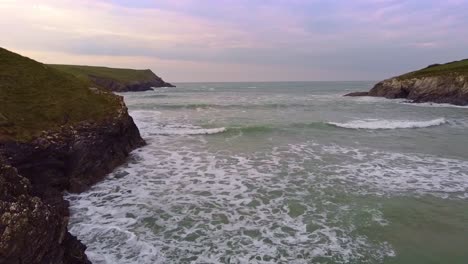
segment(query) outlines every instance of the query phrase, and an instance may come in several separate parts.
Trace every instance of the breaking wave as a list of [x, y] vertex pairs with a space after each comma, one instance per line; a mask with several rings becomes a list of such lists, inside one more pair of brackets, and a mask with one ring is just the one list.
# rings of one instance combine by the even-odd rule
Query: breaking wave
[[151, 135], [205, 135], [221, 133], [226, 131], [226, 128], [222, 127], [218, 128], [185, 128], [181, 127], [183, 128], [174, 128], [162, 129], [155, 132], [151, 133]]
[[329, 122], [328, 124], [339, 127], [353, 129], [369, 129], [373, 130], [382, 129], [402, 129], [419, 128], [423, 128], [442, 125], [448, 122], [444, 118], [438, 118], [433, 120], [423, 121], [399, 120], [378, 120], [372, 119], [362, 120], [358, 120], [342, 123], [333, 122]]

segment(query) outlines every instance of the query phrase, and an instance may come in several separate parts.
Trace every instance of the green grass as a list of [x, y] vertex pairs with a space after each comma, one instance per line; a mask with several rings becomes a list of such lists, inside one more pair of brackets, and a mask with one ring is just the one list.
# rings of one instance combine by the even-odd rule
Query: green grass
[[444, 64], [437, 64], [431, 65], [423, 69], [405, 74], [397, 78], [404, 79], [435, 76], [455, 74], [459, 74], [468, 76], [468, 59], [464, 59], [466, 60], [456, 61]]
[[124, 69], [103, 67], [89, 66], [67, 65], [50, 64], [49, 66], [57, 69], [71, 74], [75, 76], [80, 79], [87, 81], [89, 75], [110, 79], [126, 84], [137, 81], [148, 81], [152, 80], [155, 76], [152, 71], [148, 69], [146, 70]]
[[46, 130], [56, 129], [63, 125], [70, 125], [85, 121], [98, 121], [115, 114], [119, 104], [118, 97], [109, 93], [102, 93], [98, 94], [89, 90], [89, 84], [86, 80], [80, 79], [49, 66], [0, 48], [0, 139], [12, 139], [26, 141]]

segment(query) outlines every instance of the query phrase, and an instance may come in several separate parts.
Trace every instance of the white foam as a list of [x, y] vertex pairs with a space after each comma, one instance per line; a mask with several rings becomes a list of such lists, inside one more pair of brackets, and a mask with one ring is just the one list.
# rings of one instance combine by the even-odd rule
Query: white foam
[[328, 124], [333, 125], [339, 127], [353, 129], [368, 129], [372, 130], [385, 129], [399, 129], [420, 128], [424, 128], [428, 127], [437, 126], [447, 123], [446, 118], [438, 118], [433, 120], [423, 121], [401, 120], [382, 120], [374, 119], [358, 120], [342, 123], [332, 122], [328, 122]]
[[[331, 258], [338, 263], [355, 263], [364, 257], [371, 262], [381, 263], [384, 257], [396, 256], [392, 246], [385, 241], [373, 241], [356, 231], [354, 224], [345, 219], [353, 219], [356, 212], [368, 220], [362, 222], [377, 227], [389, 224], [379, 207], [331, 200], [329, 189], [357, 194], [390, 195], [434, 195], [438, 197], [468, 199], [468, 161], [411, 153], [407, 154], [376, 151], [371, 149], [358, 149], [334, 145], [323, 145], [312, 142], [278, 147], [268, 151], [240, 155], [228, 152], [212, 152], [203, 141], [153, 135], [150, 139], [150, 145], [133, 153], [133, 161], [112, 173], [107, 180], [93, 187], [88, 193], [67, 195], [71, 203], [71, 232], [85, 242], [90, 259], [95, 263], [220, 263], [229, 258], [231, 263], [313, 263], [316, 258]], [[299, 213], [294, 213], [292, 205], [299, 209]]]
[[[77, 235], [88, 247], [89, 256], [94, 263], [218, 263], [222, 262], [241, 263], [309, 263], [318, 258], [332, 258], [339, 263], [350, 263], [365, 256], [377, 263], [395, 253], [388, 243], [369, 240], [366, 236], [354, 233], [355, 226], [347, 220], [359, 207], [330, 202], [318, 185], [310, 190], [303, 186], [315, 186], [318, 178], [304, 172], [305, 166], [301, 161], [307, 161], [312, 150], [301, 151], [299, 160], [289, 162], [289, 157], [294, 156], [289, 147], [282, 150], [239, 155], [226, 151], [222, 153], [209, 151], [203, 142], [157, 135], [150, 138], [149, 145], [133, 154], [133, 161], [112, 173], [107, 180], [93, 187], [86, 193], [68, 195], [72, 210], [71, 232]], [[368, 214], [370, 219], [381, 217], [376, 209]], [[291, 207], [296, 205], [300, 212], [295, 214]]]
[[[304, 144], [293, 145], [288, 149], [276, 152], [276, 155], [287, 157], [282, 162], [307, 162], [307, 159], [300, 157], [305, 156], [314, 161], [319, 173], [328, 176], [320, 179], [322, 186], [335, 187], [343, 184], [346, 189], [350, 191], [364, 194], [389, 195], [432, 195], [442, 198], [449, 198], [466, 199], [468, 195], [468, 161], [413, 153], [398, 153], [378, 151], [370, 149], [361, 149], [332, 145], [322, 145], [309, 142]], [[332, 159], [333, 163], [325, 162]]]
[[193, 129], [189, 128], [177, 128], [159, 129], [156, 131], [151, 133], [151, 135], [205, 135], [221, 133], [226, 131], [226, 128], [222, 127], [220, 128], [197, 128]]
[[332, 199], [336, 193], [359, 195], [431, 195], [447, 198], [468, 199], [468, 161], [411, 153], [396, 153], [306, 142], [302, 144], [286, 145], [253, 153], [243, 152], [217, 151], [213, 145], [205, 144], [213, 137], [195, 136], [166, 136], [171, 135], [192, 135], [224, 132], [225, 128], [204, 128], [189, 124], [194, 118], [177, 115], [177, 125], [171, 113], [146, 110], [130, 112], [149, 145], [134, 152], [128, 164], [119, 168], [104, 181], [82, 194], [69, 194], [71, 214], [70, 231], [88, 246], [87, 253], [93, 263], [103, 264], [136, 263], [312, 263], [318, 262], [351, 263], [361, 262], [382, 263], [385, 258], [395, 256], [392, 245], [382, 239], [371, 239], [361, 233], [350, 219], [365, 218], [360, 225], [378, 228], [389, 224], [379, 206], [371, 201], [365, 205], [342, 199]]
[[402, 103], [407, 102], [407, 99], [399, 99], [401, 98], [395, 99], [390, 99], [383, 97], [365, 96], [361, 96], [353, 97], [343, 96], [341, 93], [341, 98], [343, 98], [345, 100], [350, 100], [354, 101], [358, 103]]
[[461, 108], [468, 109], [468, 105], [466, 106], [455, 105], [451, 104], [443, 103], [419, 103], [403, 102], [399, 102], [402, 104], [421, 107], [425, 107], [444, 108]]

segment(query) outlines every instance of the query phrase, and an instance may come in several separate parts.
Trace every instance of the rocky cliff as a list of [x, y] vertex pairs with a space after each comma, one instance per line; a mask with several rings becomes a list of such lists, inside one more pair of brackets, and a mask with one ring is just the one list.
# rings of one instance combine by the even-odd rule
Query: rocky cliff
[[49, 65], [49, 66], [70, 74], [76, 77], [90, 82], [92, 86], [103, 88], [115, 92], [145, 91], [161, 87], [176, 87], [169, 83], [168, 83], [148, 69], [144, 70], [124, 69], [92, 66], [62, 65]]
[[90, 263], [84, 253], [85, 248], [77, 239], [67, 232], [67, 217], [54, 206], [48, 204], [38, 197], [34, 196], [31, 185], [28, 179], [18, 175], [17, 170], [10, 166], [0, 164], [0, 210], [1, 214], [0, 221], [0, 263], [81, 263]]
[[68, 202], [63, 199], [62, 191], [81, 192], [100, 180], [117, 166], [123, 163], [132, 150], [145, 144], [121, 97], [102, 90], [87, 88], [86, 83], [19, 55], [0, 49], [0, 116], [5, 120], [0, 126], [0, 263], [82, 264], [89, 263], [85, 254], [85, 247], [67, 229], [69, 215]]
[[383, 97], [391, 99], [398, 98], [404, 98], [416, 103], [424, 102], [445, 103], [460, 105], [468, 105], [468, 60], [464, 60], [441, 65], [436, 64], [421, 70], [385, 80], [376, 84], [369, 92], [360, 92], [347, 94], [347, 96], [368, 96]]

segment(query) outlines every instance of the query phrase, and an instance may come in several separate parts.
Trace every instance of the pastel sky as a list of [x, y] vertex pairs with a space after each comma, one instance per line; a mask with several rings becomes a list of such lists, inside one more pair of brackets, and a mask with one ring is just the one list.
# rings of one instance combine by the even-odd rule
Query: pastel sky
[[115, 67], [149, 68], [170, 82], [196, 81], [269, 81], [334, 80], [377, 80], [423, 67], [429, 64], [468, 58], [468, 0], [139, 0], [0, 0], [0, 46], [47, 63], [99, 65]]

